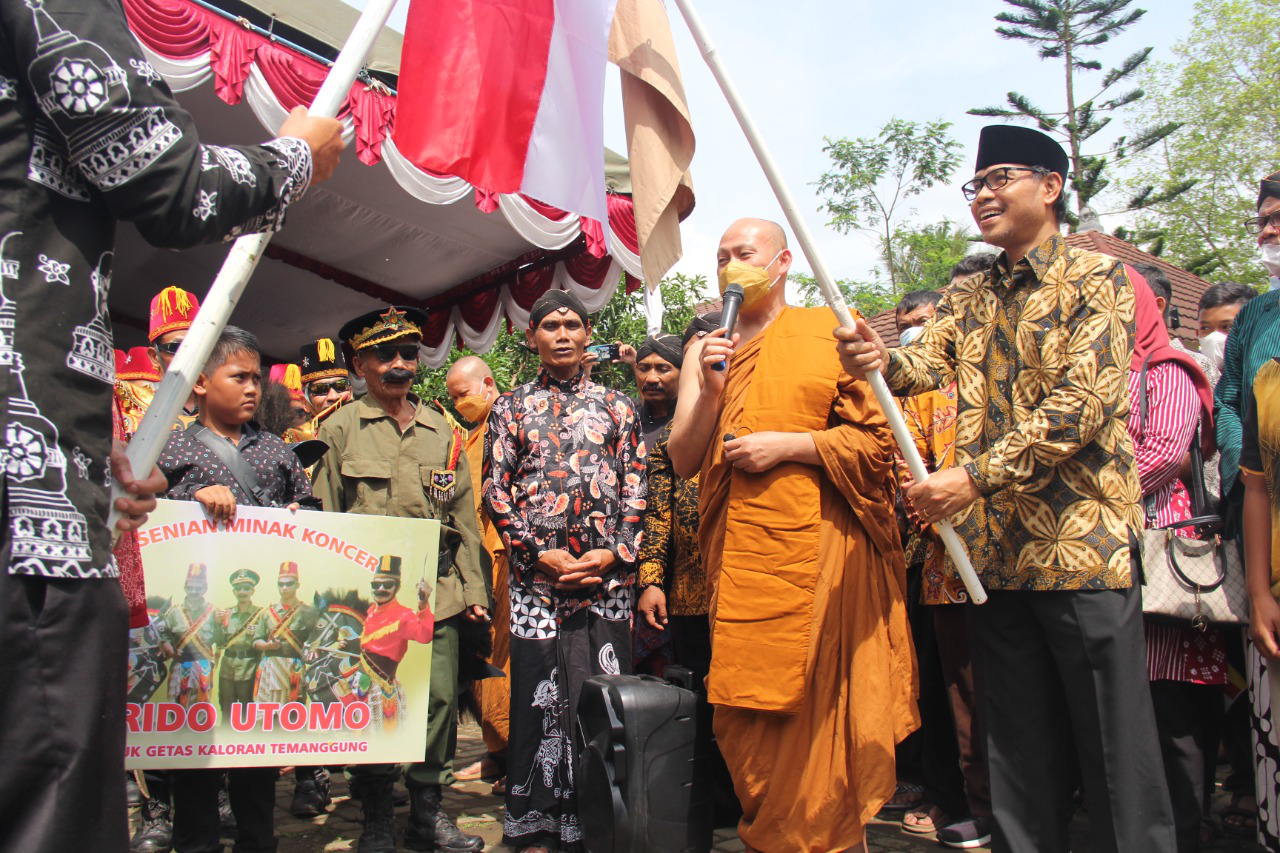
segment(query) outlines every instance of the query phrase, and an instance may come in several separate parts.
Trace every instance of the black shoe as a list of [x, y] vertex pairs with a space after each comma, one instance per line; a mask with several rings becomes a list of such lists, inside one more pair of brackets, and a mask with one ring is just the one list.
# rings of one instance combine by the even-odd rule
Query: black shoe
[[131, 853], [169, 853], [173, 848], [171, 812], [169, 804], [155, 799], [146, 799], [142, 805], [142, 821], [131, 840], [130, 847]]
[[126, 772], [125, 777], [125, 784], [127, 804], [130, 807], [138, 807], [143, 804], [144, 798], [135, 778], [133, 772]]
[[364, 819], [364, 826], [356, 848], [357, 853], [398, 853], [392, 803], [392, 780], [363, 780], [357, 785], [353, 784], [353, 797], [358, 794], [361, 800]]
[[239, 835], [236, 819], [230, 804], [225, 782], [218, 790], [217, 802], [219, 818], [219, 829], [220, 837], [232, 840], [237, 840]]
[[477, 853], [485, 848], [482, 837], [463, 833], [442, 809], [442, 788], [438, 785], [410, 788], [410, 813], [404, 839], [404, 847], [420, 853]]
[[290, 811], [292, 815], [298, 818], [312, 818], [326, 813], [327, 798], [321, 790], [315, 779], [304, 778], [297, 781], [295, 785]]

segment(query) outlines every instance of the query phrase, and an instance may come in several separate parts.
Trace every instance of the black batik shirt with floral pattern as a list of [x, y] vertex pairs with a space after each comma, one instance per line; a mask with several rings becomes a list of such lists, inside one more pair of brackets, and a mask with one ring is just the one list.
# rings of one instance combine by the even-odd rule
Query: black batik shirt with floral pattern
[[220, 147], [200, 144], [191, 116], [181, 108], [128, 29], [119, 0], [0, 0], [0, 419], [3, 510], [9, 542], [8, 572], [57, 578], [116, 577], [107, 518], [114, 354], [107, 303], [117, 220], [131, 221], [148, 241], [160, 247], [181, 248], [280, 227], [287, 206], [302, 196], [311, 178], [309, 146], [299, 139], [279, 138], [260, 146]]
[[[565, 616], [596, 602], [620, 586], [633, 585], [646, 505], [647, 482], [645, 450], [635, 409], [628, 396], [589, 381], [582, 372], [568, 380], [556, 380], [544, 368], [537, 379], [499, 397], [487, 423], [483, 495], [485, 507], [507, 547], [513, 592], [532, 592]], [[534, 568], [541, 553], [562, 548], [577, 557], [593, 549], [609, 549], [619, 561], [604, 577], [602, 583], [581, 591], [558, 591]]]

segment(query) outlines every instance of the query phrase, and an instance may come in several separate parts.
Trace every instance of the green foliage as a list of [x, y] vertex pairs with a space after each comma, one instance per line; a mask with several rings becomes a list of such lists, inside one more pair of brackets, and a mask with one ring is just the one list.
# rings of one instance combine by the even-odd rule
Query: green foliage
[[893, 280], [898, 283], [899, 295], [912, 290], [926, 289], [935, 290], [949, 283], [951, 269], [968, 254], [970, 248], [978, 238], [971, 231], [948, 220], [939, 223], [920, 226], [904, 226], [896, 230], [893, 237], [895, 245], [894, 251], [882, 250], [886, 265], [892, 256], [897, 267]]
[[[872, 316], [884, 310], [895, 307], [906, 292], [919, 289], [936, 289], [948, 283], [951, 269], [967, 254], [976, 237], [968, 230], [948, 220], [922, 226], [906, 225], [900, 226], [894, 230], [892, 252], [882, 247], [882, 261], [887, 267], [891, 257], [895, 273], [893, 280], [885, 281], [877, 269], [871, 281], [840, 279], [835, 282], [847, 302], [866, 316]], [[809, 273], [793, 271], [788, 275], [802, 303], [809, 308], [826, 304], [814, 277]]]
[[1280, 167], [1280, 73], [1280, 0], [1199, 0], [1186, 37], [1173, 48], [1175, 62], [1154, 64], [1146, 69], [1141, 83], [1148, 94], [1142, 102], [1139, 119], [1146, 122], [1167, 121], [1181, 123], [1181, 130], [1136, 157], [1124, 189], [1136, 194], [1149, 185], [1163, 182], [1189, 186], [1182, 194], [1146, 197], [1133, 229], [1134, 237], [1161, 251], [1165, 259], [1211, 281], [1238, 281], [1261, 285], [1267, 277], [1257, 258], [1255, 236], [1248, 234], [1240, 223], [1254, 213], [1259, 179]]
[[[1153, 122], [1128, 137], [1122, 136], [1111, 146], [1085, 152], [1084, 145], [1112, 122], [1111, 114], [1144, 100], [1145, 90], [1138, 86], [1118, 93], [1110, 91], [1118, 84], [1129, 81], [1147, 64], [1152, 47], [1140, 48], [1104, 74], [1100, 87], [1089, 98], [1078, 99], [1077, 86], [1085, 73], [1102, 71], [1100, 61], [1083, 59], [1082, 52], [1103, 46], [1143, 18], [1146, 10], [1129, 8], [1133, 0], [1003, 0], [1012, 10], [996, 14], [998, 36], [1027, 43], [1037, 50], [1040, 58], [1062, 60], [1066, 94], [1066, 107], [1057, 111], [1036, 106], [1026, 95], [1013, 91], [1006, 93], [1006, 105], [969, 109], [970, 115], [1029, 121], [1041, 130], [1062, 140], [1070, 156], [1070, 179], [1078, 214], [1113, 183], [1109, 176], [1115, 164], [1152, 148], [1178, 131], [1182, 124], [1152, 116]], [[1151, 185], [1137, 188], [1125, 211], [1139, 207], [1138, 194], [1173, 196], [1184, 190], [1182, 183], [1157, 180]]]
[[[592, 343], [609, 343], [619, 341], [637, 346], [646, 338], [646, 322], [643, 312], [641, 291], [627, 294], [625, 278], [606, 305], [592, 320]], [[532, 380], [540, 367], [538, 356], [527, 346], [524, 329], [501, 334], [488, 352], [479, 355], [492, 370], [498, 390], [506, 391]], [[679, 274], [663, 280], [659, 285], [665, 307], [662, 328], [663, 332], [681, 334], [694, 315], [696, 305], [707, 297], [707, 283], [703, 276], [688, 277]], [[424, 400], [437, 399], [449, 407], [449, 398], [444, 384], [448, 368], [462, 356], [476, 354], [454, 346], [444, 366], [433, 370], [420, 365], [414, 393]], [[634, 391], [634, 377], [629, 367], [621, 364], [608, 364], [595, 367], [592, 374], [593, 381], [630, 393]]]
[[869, 231], [878, 233], [887, 254], [886, 270], [890, 279], [890, 287], [895, 289], [898, 265], [893, 257], [896, 248], [893, 238], [904, 201], [937, 184], [948, 182], [959, 163], [960, 144], [949, 136], [950, 123], [945, 121], [918, 123], [893, 118], [885, 125], [876, 137], [827, 139], [824, 149], [835, 167], [822, 175], [816, 185], [824, 200], [823, 208], [831, 217], [829, 224], [842, 233]]

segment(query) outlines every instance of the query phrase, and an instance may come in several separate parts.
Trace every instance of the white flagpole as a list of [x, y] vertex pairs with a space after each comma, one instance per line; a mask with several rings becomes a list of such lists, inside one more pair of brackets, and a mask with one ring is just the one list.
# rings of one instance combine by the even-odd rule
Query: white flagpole
[[[740, 95], [727, 73], [691, 0], [675, 0], [705, 60], [736, 117], [772, 188], [811, 268], [825, 299], [842, 325], [853, 326], [853, 317], [841, 294], [828, 273], [811, 234], [756, 125], [747, 111]], [[876, 371], [866, 373], [866, 378], [889, 423], [900, 450], [915, 481], [922, 482], [928, 478], [928, 474], [896, 403], [881, 373]], [[965, 547], [948, 520], [941, 520], [935, 526], [974, 604], [983, 604], [988, 596], [973, 568]]]
[[[204, 300], [188, 333], [172, 362], [128, 447], [127, 454], [134, 475], [141, 478], [152, 471], [176, 420], [215, 344], [271, 239], [271, 233], [243, 236], [236, 240]], [[398, 0], [369, 0], [308, 111], [313, 116], [335, 118], [376, 40]], [[117, 498], [128, 496], [117, 482], [113, 482], [109, 527], [116, 537], [115, 525], [120, 516], [114, 505]]]

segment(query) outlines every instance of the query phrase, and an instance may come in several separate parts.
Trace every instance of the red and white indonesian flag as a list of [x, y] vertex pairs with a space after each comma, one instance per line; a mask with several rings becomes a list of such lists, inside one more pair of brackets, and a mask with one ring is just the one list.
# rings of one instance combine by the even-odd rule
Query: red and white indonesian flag
[[479, 188], [501, 193], [524, 193], [542, 202], [607, 223], [604, 175], [603, 106], [610, 31], [617, 0], [412, 0], [408, 13], [399, 81], [395, 143], [400, 152], [422, 169], [463, 178]]

